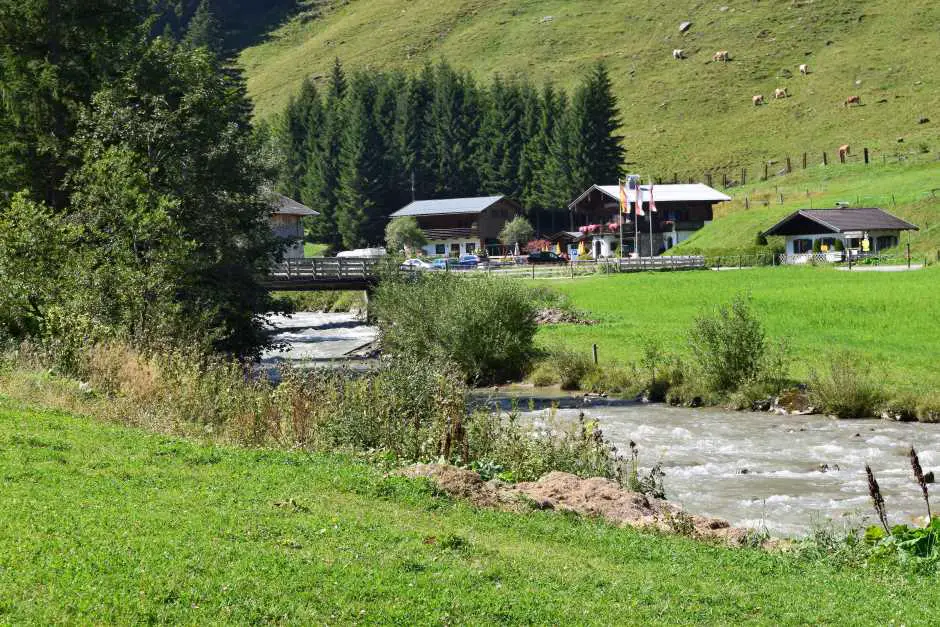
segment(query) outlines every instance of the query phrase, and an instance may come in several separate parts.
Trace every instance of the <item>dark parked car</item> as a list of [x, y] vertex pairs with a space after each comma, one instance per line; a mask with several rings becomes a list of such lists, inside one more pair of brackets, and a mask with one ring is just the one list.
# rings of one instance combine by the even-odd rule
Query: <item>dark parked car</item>
[[559, 264], [566, 263], [567, 260], [563, 257], [552, 251], [540, 251], [529, 254], [527, 260], [529, 264]]

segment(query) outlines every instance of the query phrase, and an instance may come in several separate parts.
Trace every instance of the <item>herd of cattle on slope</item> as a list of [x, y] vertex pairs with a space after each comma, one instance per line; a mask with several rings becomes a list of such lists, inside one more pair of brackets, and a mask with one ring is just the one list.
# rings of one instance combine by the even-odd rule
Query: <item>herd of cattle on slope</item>
[[[715, 62], [728, 62], [732, 59], [728, 50], [716, 51], [711, 59]], [[842, 106], [861, 105], [861, 98], [857, 95], [852, 95], [845, 99]], [[774, 89], [774, 99], [780, 99], [790, 97], [786, 87]], [[682, 60], [687, 58], [684, 49], [673, 49], [672, 54], [673, 58], [677, 60]], [[765, 99], [763, 94], [757, 94], [752, 97], [752, 102], [756, 107], [765, 104]], [[799, 73], [804, 76], [809, 74], [808, 64], [799, 64]]]

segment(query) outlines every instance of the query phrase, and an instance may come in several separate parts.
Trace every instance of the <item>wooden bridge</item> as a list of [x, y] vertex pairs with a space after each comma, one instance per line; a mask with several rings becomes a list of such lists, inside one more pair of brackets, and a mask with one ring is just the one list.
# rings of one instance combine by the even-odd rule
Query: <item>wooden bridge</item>
[[375, 269], [379, 259], [369, 258], [317, 258], [289, 259], [275, 266], [265, 283], [266, 288], [276, 291], [370, 291], [375, 285], [379, 276]]
[[[378, 281], [377, 265], [381, 262], [376, 258], [348, 258], [315, 258], [291, 259], [277, 265], [263, 284], [272, 291], [371, 291]], [[517, 264], [512, 262], [490, 263], [478, 268], [450, 267], [447, 271], [465, 273], [485, 273], [491, 276], [526, 278], [559, 278], [610, 273], [699, 269], [706, 267], [705, 258], [697, 256], [677, 257], [664, 257], [586, 260], [554, 265], [543, 265]], [[421, 272], [417, 270], [402, 269], [407, 273]]]

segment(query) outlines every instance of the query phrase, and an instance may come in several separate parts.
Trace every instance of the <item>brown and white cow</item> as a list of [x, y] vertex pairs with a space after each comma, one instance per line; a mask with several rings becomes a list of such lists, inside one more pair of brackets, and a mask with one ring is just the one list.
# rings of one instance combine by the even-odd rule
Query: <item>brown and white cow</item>
[[722, 51], [717, 51], [713, 56], [713, 62], [728, 62], [730, 59], [730, 55], [728, 50], [724, 50]]
[[764, 104], [764, 99], [763, 95], [754, 95], [752, 98], [752, 102], [754, 106], [759, 106]]
[[777, 99], [786, 98], [790, 96], [787, 92], [787, 88], [776, 88], [774, 92], [774, 98]]
[[856, 105], [860, 105], [861, 101], [860, 96], [854, 95], [849, 97], [844, 101], [843, 106]]
[[850, 146], [847, 144], [841, 145], [838, 149], [838, 153], [840, 160], [844, 161], [845, 156], [848, 156], [850, 152]]

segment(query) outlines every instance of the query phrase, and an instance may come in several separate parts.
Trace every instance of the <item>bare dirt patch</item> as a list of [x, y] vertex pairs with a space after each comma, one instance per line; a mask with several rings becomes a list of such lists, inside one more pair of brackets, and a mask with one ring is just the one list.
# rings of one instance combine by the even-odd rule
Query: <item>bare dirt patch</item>
[[439, 464], [418, 464], [399, 471], [401, 475], [414, 478], [422, 477], [431, 480], [444, 492], [455, 497], [465, 499], [478, 506], [523, 511], [529, 506], [537, 509], [571, 511], [582, 515], [600, 518], [615, 525], [649, 529], [701, 538], [716, 539], [732, 545], [741, 545], [747, 540], [747, 530], [732, 527], [727, 521], [688, 514], [675, 504], [622, 488], [616, 482], [602, 478], [583, 479], [568, 473], [552, 472], [537, 481], [509, 484], [498, 481], [485, 482], [476, 472]]

